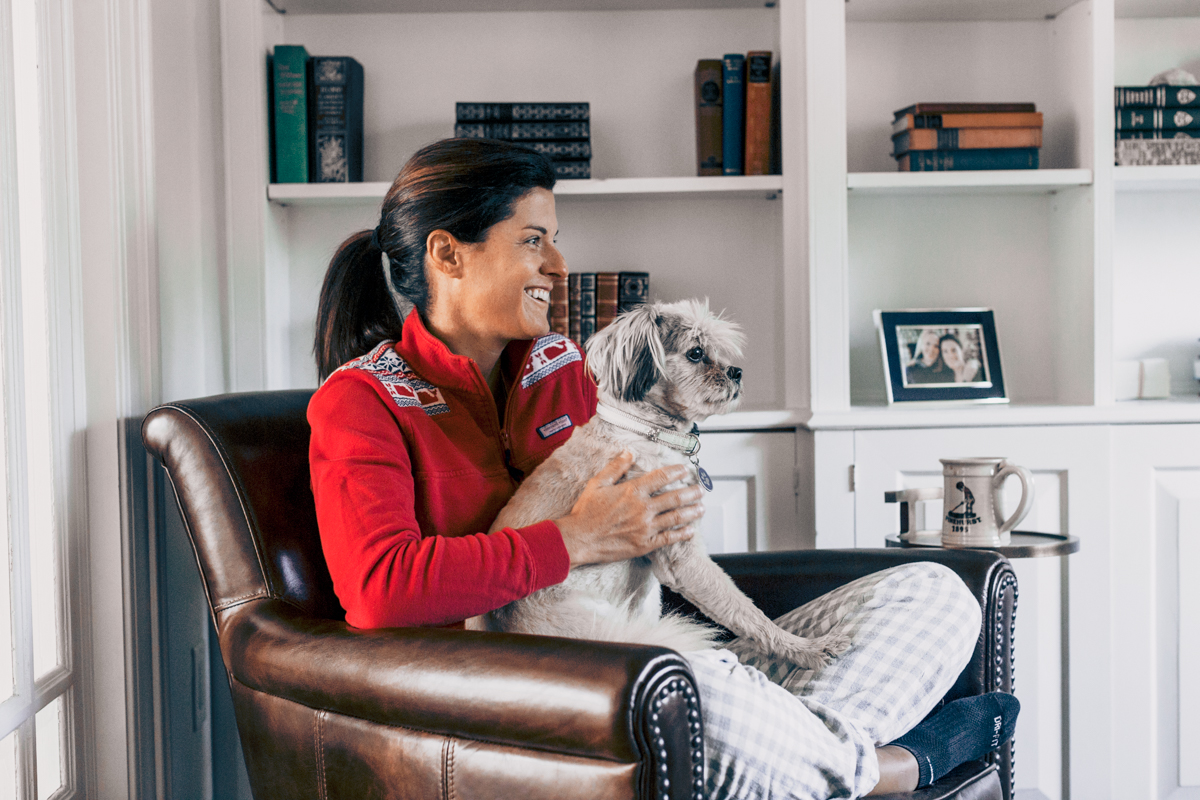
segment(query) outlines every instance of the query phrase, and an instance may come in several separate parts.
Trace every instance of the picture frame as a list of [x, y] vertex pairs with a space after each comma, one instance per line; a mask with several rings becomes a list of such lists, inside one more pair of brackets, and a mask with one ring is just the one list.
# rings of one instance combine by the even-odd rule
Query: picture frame
[[889, 405], [917, 403], [1008, 403], [993, 312], [987, 308], [940, 309], [875, 310], [873, 314], [880, 339]]

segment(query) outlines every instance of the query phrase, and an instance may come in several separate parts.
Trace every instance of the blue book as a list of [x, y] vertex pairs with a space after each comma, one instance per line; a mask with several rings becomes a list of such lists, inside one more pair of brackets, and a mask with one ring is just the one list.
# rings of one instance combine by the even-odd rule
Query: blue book
[[726, 54], [723, 59], [723, 109], [722, 113], [723, 175], [743, 175], [745, 108], [745, 56], [741, 54]]
[[992, 149], [910, 151], [897, 159], [900, 171], [996, 170], [1009, 169], [1037, 169], [1039, 165], [1039, 148], [994, 148]]
[[314, 182], [361, 182], [363, 178], [363, 73], [360, 63], [350, 57], [314, 57], [309, 60], [310, 84], [309, 181]]

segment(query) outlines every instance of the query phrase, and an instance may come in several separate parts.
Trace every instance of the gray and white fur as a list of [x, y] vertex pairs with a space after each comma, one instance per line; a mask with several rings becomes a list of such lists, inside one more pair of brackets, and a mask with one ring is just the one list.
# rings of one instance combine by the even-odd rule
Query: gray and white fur
[[[719, 631], [683, 616], [661, 614], [660, 584], [675, 590], [712, 619], [761, 650], [806, 668], [818, 668], [849, 647], [849, 639], [837, 632], [813, 639], [795, 636], [774, 625], [706, 554], [701, 537], [697, 536], [628, 561], [573, 568], [565, 581], [467, 622], [469, 628], [657, 645], [684, 652], [710, 648]], [[741, 354], [744, 338], [737, 325], [709, 312], [707, 301], [646, 304], [624, 314], [590, 339], [586, 347], [589, 366], [596, 377], [600, 402], [672, 431], [686, 433], [710, 415], [732, 411], [741, 397], [741, 370], [730, 363]], [[627, 479], [673, 464], [689, 465], [689, 479], [666, 487], [668, 491], [698, 481], [696, 470], [682, 453], [597, 417], [575, 430], [571, 437], [527, 478], [493, 523], [491, 531], [567, 516], [590, 478], [624, 450], [635, 455]]]

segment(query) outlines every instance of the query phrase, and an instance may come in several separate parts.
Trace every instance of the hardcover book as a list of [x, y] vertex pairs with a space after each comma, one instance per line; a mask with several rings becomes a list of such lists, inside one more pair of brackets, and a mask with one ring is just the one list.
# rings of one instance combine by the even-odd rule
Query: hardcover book
[[641, 304], [648, 302], [649, 298], [649, 273], [637, 271], [621, 271], [619, 275], [618, 304], [617, 314], [623, 313]]
[[1123, 87], [1115, 87], [1115, 108], [1142, 107], [1172, 108], [1187, 107], [1200, 107], [1200, 87], [1194, 86], [1163, 86]]
[[722, 144], [723, 155], [722, 159], [724, 175], [743, 175], [743, 151], [745, 100], [745, 56], [741, 54], [726, 54], [723, 59], [723, 77]]
[[721, 61], [713, 59], [698, 60], [694, 75], [694, 92], [696, 139], [697, 176], [723, 175], [723, 147], [722, 138], [723, 116], [723, 69]]
[[518, 141], [529, 140], [584, 140], [589, 138], [590, 130], [588, 121], [561, 121], [557, 122], [518, 122], [504, 123], [494, 122], [472, 123], [455, 123], [455, 136], [459, 138], [487, 138]]
[[305, 183], [309, 180], [308, 153], [307, 52], [302, 45], [279, 45], [274, 48], [271, 73], [272, 121], [272, 181], [279, 183]]
[[1043, 116], [1041, 112], [998, 112], [991, 113], [906, 114], [896, 118], [893, 124], [893, 133], [899, 133], [911, 129], [942, 128], [964, 128], [1043, 127]]
[[917, 103], [895, 111], [893, 119], [898, 119], [904, 115], [939, 114], [996, 113], [1035, 112], [1036, 108], [1035, 103], [963, 103], [952, 102], [948, 103]]
[[619, 274], [615, 272], [601, 272], [596, 274], [596, 330], [600, 331], [613, 322], [617, 314], [619, 291]]
[[772, 96], [772, 51], [750, 51], [746, 60], [744, 158], [744, 171], [746, 175], [770, 175], [770, 147]]
[[898, 156], [911, 150], [944, 150], [1000, 148], [1036, 148], [1042, 146], [1042, 128], [1037, 128], [942, 128], [938, 129], [914, 129], [893, 136], [893, 155]]
[[564, 336], [569, 336], [569, 298], [568, 279], [564, 277], [555, 277], [552, 284], [549, 314], [549, 321], [551, 330]]
[[309, 181], [314, 182], [361, 182], [363, 177], [363, 73], [360, 63], [350, 57], [314, 57], [309, 60], [309, 100], [311, 112], [311, 130], [309, 138]]
[[558, 103], [543, 102], [521, 103], [484, 103], [460, 102], [456, 105], [456, 122], [485, 122], [492, 121], [503, 122], [526, 121], [573, 121], [590, 119], [590, 104], [586, 102]]
[[567, 160], [590, 159], [592, 155], [590, 141], [559, 141], [555, 140], [543, 141], [536, 140], [523, 143], [530, 148], [549, 158]]
[[1116, 119], [1116, 130], [1155, 130], [1178, 129], [1200, 129], [1200, 109], [1164, 108], [1166, 109], [1117, 109], [1115, 113]]
[[596, 299], [597, 277], [596, 273], [579, 273], [579, 299], [580, 333], [578, 343], [583, 346], [587, 341], [597, 330]]
[[995, 170], [1022, 169], [1037, 169], [1039, 160], [1039, 151], [1035, 148], [1008, 148], [1002, 149], [956, 150], [915, 150], [898, 157], [899, 171]]
[[1178, 139], [1200, 139], [1200, 130], [1194, 129], [1167, 129], [1165, 130], [1123, 131], [1116, 131], [1114, 137], [1118, 140], [1145, 139], [1163, 140]]
[[562, 179], [590, 179], [590, 160], [562, 160], [552, 159], [552, 164], [557, 178]]
[[578, 344], [582, 342], [580, 329], [581, 323], [581, 297], [579, 273], [571, 272], [568, 276], [568, 337]]
[[1124, 166], [1152, 165], [1156, 166], [1175, 165], [1200, 165], [1200, 139], [1184, 139], [1152, 140], [1123, 140], [1116, 143], [1116, 164]]

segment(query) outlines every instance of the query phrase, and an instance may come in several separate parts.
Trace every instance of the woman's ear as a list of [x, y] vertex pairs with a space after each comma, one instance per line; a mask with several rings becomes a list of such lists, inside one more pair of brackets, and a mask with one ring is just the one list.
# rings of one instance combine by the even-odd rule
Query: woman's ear
[[433, 269], [442, 274], [452, 278], [461, 278], [463, 273], [463, 244], [453, 234], [441, 229], [431, 231], [426, 240], [426, 264]]
[[655, 305], [644, 304], [618, 316], [614, 322], [591, 337], [586, 346], [589, 364], [596, 378], [599, 388], [627, 402], [640, 402], [657, 382], [664, 368], [665, 352], [659, 336], [660, 315]]

